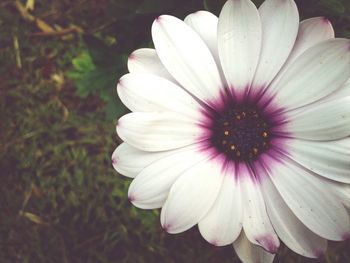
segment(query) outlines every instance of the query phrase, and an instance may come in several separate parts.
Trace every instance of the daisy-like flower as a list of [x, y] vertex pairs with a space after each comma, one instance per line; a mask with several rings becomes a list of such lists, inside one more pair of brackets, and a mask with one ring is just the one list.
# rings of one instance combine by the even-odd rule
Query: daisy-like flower
[[230, 0], [224, 5], [219, 18], [208, 12], [201, 11], [188, 15], [184, 21], [168, 15], [159, 16], [153, 23], [152, 34], [155, 49], [139, 49], [131, 54], [128, 61], [129, 72], [120, 79], [117, 90], [122, 101], [132, 112], [120, 118], [117, 125], [117, 133], [124, 142], [112, 153], [113, 166], [120, 173], [133, 179], [129, 189], [129, 199], [135, 206], [145, 209], [161, 208], [161, 224], [168, 233], [180, 233], [198, 224], [201, 235], [209, 242], [217, 246], [232, 245], [243, 262], [272, 262], [281, 241], [293, 251], [307, 257], [318, 257], [325, 252], [328, 240], [344, 240], [350, 235], [349, 216], [345, 206], [350, 207], [350, 81], [350, 40], [336, 38], [328, 19], [318, 17], [299, 22], [298, 10], [293, 0], [266, 0], [258, 10], [250, 0]]

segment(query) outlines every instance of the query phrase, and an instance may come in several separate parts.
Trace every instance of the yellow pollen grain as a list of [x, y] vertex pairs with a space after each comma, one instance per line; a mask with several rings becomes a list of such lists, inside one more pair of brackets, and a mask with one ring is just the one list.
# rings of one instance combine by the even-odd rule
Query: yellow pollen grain
[[263, 132], [262, 135], [265, 139], [266, 138], [268, 137], [268, 133], [267, 132]]
[[258, 149], [257, 148], [253, 148], [253, 153], [256, 155], [258, 153]]
[[229, 135], [229, 131], [225, 130], [227, 131], [224, 131], [224, 135], [227, 136]]
[[231, 150], [235, 150], [236, 149], [235, 145], [232, 144], [230, 147]]
[[237, 120], [240, 120], [241, 118], [240, 114], [239, 116], [238, 114], [236, 117]]

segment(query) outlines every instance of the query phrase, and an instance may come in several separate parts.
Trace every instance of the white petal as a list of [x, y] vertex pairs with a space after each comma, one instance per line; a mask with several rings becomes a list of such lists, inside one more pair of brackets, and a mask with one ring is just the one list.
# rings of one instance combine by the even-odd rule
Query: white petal
[[342, 85], [342, 87], [335, 92], [331, 94], [331, 95], [324, 99], [329, 100], [333, 100], [343, 98], [349, 96], [350, 96], [350, 78], [346, 83]]
[[300, 167], [288, 160], [281, 160], [277, 161], [271, 158], [265, 160], [265, 166], [271, 168], [268, 172], [272, 181], [280, 194], [288, 206], [299, 220], [312, 231], [323, 238], [333, 240], [343, 240], [350, 226], [348, 216], [344, 207], [331, 190], [326, 180], [316, 176], [308, 171]]
[[344, 138], [350, 135], [350, 97], [346, 97], [341, 99], [326, 102], [316, 105], [312, 105], [309, 107], [303, 108], [295, 113], [289, 112], [287, 117], [290, 121], [286, 125], [286, 129], [292, 137], [311, 140], [334, 140]]
[[302, 21], [299, 26], [298, 35], [295, 44], [291, 53], [285, 65], [283, 66], [289, 65], [306, 50], [323, 41], [329, 40], [334, 38], [334, 31], [332, 25], [329, 20], [323, 17], [315, 17]]
[[141, 150], [148, 151], [164, 151], [178, 148], [192, 144], [202, 139], [204, 129], [197, 124], [193, 123], [193, 120], [182, 115], [169, 112], [154, 112], [150, 113], [140, 112], [133, 112], [125, 115], [119, 119], [117, 126], [117, 132], [121, 139], [131, 145]]
[[238, 256], [241, 260], [242, 262], [247, 263], [272, 263], [275, 256], [275, 255], [269, 253], [259, 246], [252, 244], [247, 238], [243, 231], [242, 232], [240, 236], [233, 244], [235, 250]]
[[298, 35], [294, 46], [292, 51], [287, 60], [273, 82], [276, 83], [294, 61], [308, 49], [323, 41], [334, 38], [334, 31], [330, 21], [323, 17], [315, 17], [302, 21], [299, 25]]
[[334, 92], [342, 86], [350, 77], [350, 41], [345, 39], [333, 39], [321, 43], [307, 50], [292, 63], [281, 77], [268, 88], [268, 92], [274, 96], [276, 102], [282, 104], [284, 108], [291, 109], [300, 107], [316, 101]]
[[271, 253], [276, 253], [280, 243], [278, 238], [274, 231], [271, 223], [266, 212], [266, 209], [263, 197], [261, 191], [261, 186], [259, 182], [255, 178], [248, 170], [248, 168], [241, 168], [239, 172], [240, 179], [239, 180], [242, 191], [243, 213], [244, 213], [243, 220], [243, 228], [245, 233], [250, 241], [251, 242], [262, 247]]
[[202, 39], [208, 47], [216, 63], [222, 82], [224, 83], [226, 82], [221, 66], [221, 64], [218, 52], [217, 37], [217, 33], [218, 17], [211, 13], [206, 11], [198, 11], [187, 16], [183, 21], [194, 30]]
[[257, 9], [253, 3], [249, 0], [228, 0], [224, 6], [220, 14], [218, 26], [218, 45], [220, 58], [222, 62], [223, 71], [230, 86], [235, 91], [241, 93], [249, 88], [256, 69], [260, 53], [262, 33], [260, 17]]
[[288, 148], [287, 154], [291, 158], [308, 169], [320, 175], [333, 180], [345, 183], [350, 183], [350, 138], [346, 138], [342, 140], [323, 142], [293, 140], [289, 140], [285, 142]]
[[129, 72], [132, 73], [151, 74], [159, 76], [170, 80], [171, 81], [176, 82], [175, 80], [169, 73], [160, 60], [155, 50], [150, 48], [142, 48], [137, 50], [130, 54], [127, 64]]
[[172, 154], [158, 160], [146, 167], [132, 182], [129, 188], [129, 200], [137, 207], [145, 209], [149, 209], [160, 208], [164, 203], [168, 195], [170, 188], [183, 172], [205, 158], [205, 154], [201, 153], [198, 145], [192, 145], [194, 146], [185, 147], [178, 150]]
[[[335, 182], [331, 182], [331, 181], [329, 182], [335, 193], [339, 199], [344, 205], [348, 210], [349, 213], [350, 211], [350, 184], [346, 184]], [[349, 232], [350, 234], [350, 230], [349, 228]]]
[[276, 232], [285, 245], [295, 252], [306, 257], [316, 258], [324, 254], [327, 248], [327, 242], [325, 239], [318, 236], [307, 228], [293, 213], [283, 200], [267, 175], [263, 180], [263, 187], [262, 187], [269, 217]]
[[184, 172], [171, 188], [169, 195], [161, 211], [161, 224], [166, 231], [170, 233], [179, 233], [185, 231], [198, 223], [209, 210], [210, 209], [219, 193], [224, 176], [221, 174], [222, 164], [220, 160], [210, 159], [198, 163]]
[[181, 85], [191, 93], [204, 101], [218, 98], [220, 90], [224, 88], [220, 78], [219, 72], [213, 57], [207, 46], [198, 34], [181, 20], [171, 16], [164, 15], [157, 18], [153, 24], [152, 29], [152, 37], [158, 55], [162, 62], [170, 73]]
[[183, 21], [194, 30], [202, 39], [206, 44], [214, 57], [214, 58], [219, 66], [220, 62], [218, 54], [217, 39], [217, 30], [218, 18], [213, 14], [209, 12], [205, 11], [198, 11], [187, 16]]
[[299, 17], [297, 8], [293, 0], [266, 0], [259, 9], [262, 25], [262, 48], [254, 82], [254, 87], [266, 87], [276, 75], [287, 59], [294, 45], [297, 35], [299, 24]]
[[120, 79], [117, 88], [118, 94], [122, 102], [132, 111], [148, 112], [151, 111], [171, 111], [181, 113], [195, 118], [199, 118], [201, 108], [197, 101], [190, 95], [180, 87], [168, 80], [154, 75], [146, 74], [127, 74]]
[[121, 143], [115, 150], [112, 155], [112, 163], [115, 170], [119, 173], [125, 176], [133, 178], [141, 172], [145, 167], [149, 165], [155, 161], [173, 153], [173, 151], [157, 152], [148, 152], [142, 151], [131, 146], [126, 143]]
[[242, 229], [242, 214], [241, 195], [238, 183], [236, 177], [234, 167], [228, 167], [228, 168], [225, 172], [225, 177], [218, 196], [212, 207], [202, 220], [198, 224], [200, 232], [202, 235], [208, 242], [217, 246], [222, 246], [230, 244], [235, 240], [236, 240]]

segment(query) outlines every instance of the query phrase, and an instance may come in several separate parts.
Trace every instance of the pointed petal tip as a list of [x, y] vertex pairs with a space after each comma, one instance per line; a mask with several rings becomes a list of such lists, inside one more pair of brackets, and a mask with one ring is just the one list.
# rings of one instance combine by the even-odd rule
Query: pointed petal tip
[[160, 26], [162, 18], [163, 15], [156, 17], [153, 22], [152, 27], [152, 33], [153, 35], [153, 30], [154, 30]]
[[117, 135], [118, 133], [118, 129], [120, 126], [120, 120], [117, 120], [116, 127]]
[[274, 254], [277, 253], [278, 249], [280, 245], [280, 241], [273, 236], [269, 235], [265, 235], [260, 237], [259, 237], [255, 239], [264, 249], [270, 253]]
[[168, 16], [166, 15], [161, 15], [157, 17], [156, 17], [154, 21], [154, 22], [161, 23], [163, 20], [164, 22], [164, 19]]
[[217, 247], [221, 245], [219, 244], [218, 240], [214, 239], [212, 240], [208, 240], [208, 242], [212, 245]]
[[161, 225], [164, 231], [171, 234], [173, 232], [171, 231], [172, 225], [169, 223], [164, 223]]
[[314, 253], [315, 258], [323, 258], [325, 256], [326, 250], [316, 250]]
[[330, 20], [326, 17], [320, 17], [321, 22], [323, 22], [325, 24], [331, 24]]
[[136, 59], [136, 55], [134, 52], [132, 53], [128, 56], [128, 60], [130, 60], [131, 61]]
[[120, 87], [124, 86], [123, 85], [123, 78], [120, 78], [117, 83], [117, 88]]
[[133, 203], [136, 199], [134, 195], [130, 194], [129, 193], [128, 198], [129, 202], [133, 204]]

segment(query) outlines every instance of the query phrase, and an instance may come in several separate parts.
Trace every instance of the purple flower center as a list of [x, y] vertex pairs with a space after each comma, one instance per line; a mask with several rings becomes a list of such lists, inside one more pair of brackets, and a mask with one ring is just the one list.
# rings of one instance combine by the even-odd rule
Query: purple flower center
[[212, 135], [210, 140], [212, 145], [220, 152], [224, 153], [231, 160], [244, 161], [248, 162], [253, 161], [262, 153], [269, 149], [270, 145], [270, 141], [272, 136], [271, 131], [272, 123], [262, 112], [258, 107], [247, 105], [236, 106], [234, 105], [227, 105], [223, 111], [212, 115]]

